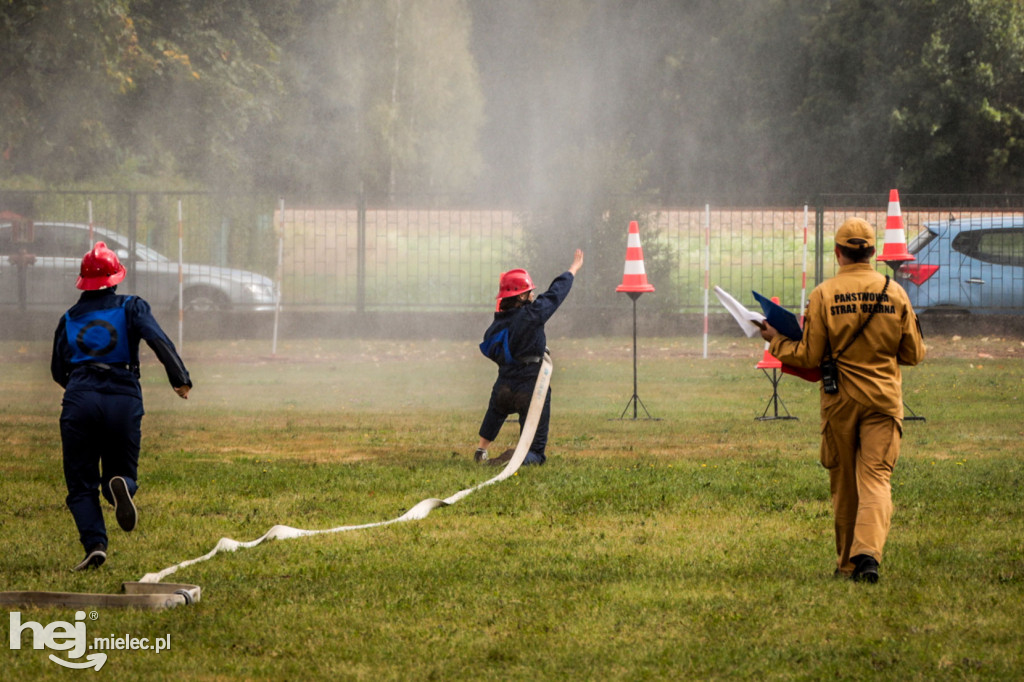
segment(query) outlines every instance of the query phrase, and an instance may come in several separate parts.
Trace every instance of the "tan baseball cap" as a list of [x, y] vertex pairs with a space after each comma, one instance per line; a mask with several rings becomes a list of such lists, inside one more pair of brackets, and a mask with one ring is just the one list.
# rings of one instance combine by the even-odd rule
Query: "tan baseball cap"
[[858, 218], [849, 218], [840, 226], [835, 235], [835, 244], [854, 249], [862, 249], [875, 246], [875, 230], [869, 223], [862, 219]]

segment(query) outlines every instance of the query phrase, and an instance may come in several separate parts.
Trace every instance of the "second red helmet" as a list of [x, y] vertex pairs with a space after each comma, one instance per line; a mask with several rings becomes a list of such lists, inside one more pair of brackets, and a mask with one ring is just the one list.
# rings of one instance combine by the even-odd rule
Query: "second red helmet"
[[502, 299], [512, 297], [532, 290], [535, 288], [528, 272], [523, 269], [514, 269], [501, 274], [499, 281], [499, 292], [497, 296], [497, 301], [496, 310], [500, 308], [500, 303]]

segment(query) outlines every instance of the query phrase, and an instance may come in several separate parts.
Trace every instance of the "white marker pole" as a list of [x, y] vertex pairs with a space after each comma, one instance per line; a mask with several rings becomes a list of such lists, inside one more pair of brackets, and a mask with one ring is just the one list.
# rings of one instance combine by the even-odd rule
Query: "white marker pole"
[[281, 197], [279, 205], [278, 255], [277, 261], [276, 284], [276, 297], [273, 327], [272, 350], [272, 356], [276, 354], [281, 303], [282, 276], [283, 264], [283, 245], [284, 223], [284, 201]]
[[180, 352], [183, 347], [183, 312], [184, 308], [183, 293], [183, 223], [182, 202], [179, 198], [177, 207], [178, 211], [178, 348]]
[[705, 206], [705, 258], [704, 281], [704, 317], [703, 340], [703, 358], [708, 359], [709, 316], [709, 287], [710, 279], [709, 275], [710, 263], [710, 207], [708, 203]]
[[93, 214], [92, 201], [91, 198], [88, 202], [88, 213], [89, 235], [89, 245], [91, 250], [93, 244], [94, 235], [93, 220]]

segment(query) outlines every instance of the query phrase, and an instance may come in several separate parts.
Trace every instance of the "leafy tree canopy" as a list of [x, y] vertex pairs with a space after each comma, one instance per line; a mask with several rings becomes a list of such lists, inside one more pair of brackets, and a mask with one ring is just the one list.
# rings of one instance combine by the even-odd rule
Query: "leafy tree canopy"
[[[643, 0], [472, 0], [0, 0], [0, 86], [5, 101], [0, 122], [0, 181], [7, 185], [158, 181], [326, 198], [349, 197], [361, 188], [371, 197], [472, 192], [483, 201], [533, 205], [559, 195], [602, 197], [606, 178], [623, 177], [620, 192], [639, 191], [669, 204], [712, 197], [809, 199], [819, 192], [883, 191], [892, 186], [908, 192], [1006, 192], [1019, 190], [1024, 174], [1024, 3], [1001, 0], [826, 0]], [[637, 173], [608, 170], [608, 158]]]

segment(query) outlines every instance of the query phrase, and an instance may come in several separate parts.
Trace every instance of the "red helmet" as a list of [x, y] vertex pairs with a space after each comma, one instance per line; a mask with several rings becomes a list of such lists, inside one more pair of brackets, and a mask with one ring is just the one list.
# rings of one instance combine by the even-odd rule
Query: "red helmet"
[[86, 253], [83, 258], [80, 269], [80, 275], [76, 282], [76, 287], [81, 290], [97, 290], [116, 285], [122, 281], [126, 274], [126, 270], [119, 260], [116, 254], [108, 248], [104, 242], [97, 242], [92, 250]]
[[516, 296], [534, 289], [534, 285], [527, 271], [523, 269], [514, 269], [501, 274], [499, 281], [499, 292], [497, 296], [496, 311], [500, 309], [500, 303], [502, 299]]

